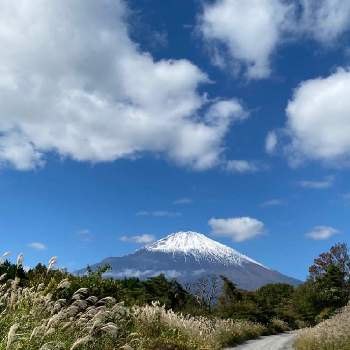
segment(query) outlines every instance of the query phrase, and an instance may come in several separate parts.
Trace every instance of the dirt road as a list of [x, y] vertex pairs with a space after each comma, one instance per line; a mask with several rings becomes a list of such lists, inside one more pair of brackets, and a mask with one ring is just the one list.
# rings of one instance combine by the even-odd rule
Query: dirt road
[[293, 343], [295, 339], [296, 333], [286, 333], [284, 334], [262, 337], [256, 340], [249, 341], [239, 346], [232, 348], [226, 350], [293, 350]]

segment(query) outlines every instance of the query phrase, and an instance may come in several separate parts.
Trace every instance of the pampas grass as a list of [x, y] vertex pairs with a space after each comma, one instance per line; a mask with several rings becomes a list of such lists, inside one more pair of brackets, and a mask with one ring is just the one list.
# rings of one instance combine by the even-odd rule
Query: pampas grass
[[52, 269], [57, 262], [57, 258], [58, 257], [54, 256], [49, 260], [47, 271], [47, 273]]
[[307, 328], [300, 332], [295, 344], [296, 350], [350, 350], [350, 304], [342, 309], [335, 315], [331, 318], [322, 322], [313, 328]]
[[[68, 350], [110, 350], [114, 349], [137, 350], [169, 349], [198, 350], [215, 350], [227, 345], [235, 344], [243, 340], [261, 335], [266, 330], [263, 326], [249, 322], [202, 317], [194, 317], [174, 312], [157, 303], [148, 305], [129, 307], [117, 302], [113, 297], [105, 297], [100, 299], [93, 295], [88, 288], [78, 288], [73, 294], [65, 292], [73, 286], [69, 278], [58, 280], [46, 273], [46, 277], [35, 286], [22, 287], [19, 278], [12, 280], [0, 279], [0, 349], [12, 350], [49, 350], [53, 349]], [[48, 270], [52, 269], [58, 258], [54, 257], [49, 262]], [[17, 266], [21, 266], [23, 262], [23, 254], [17, 258]], [[57, 297], [53, 295], [67, 295], [66, 298]]]
[[16, 265], [17, 265], [17, 269], [18, 268], [23, 266], [24, 259], [24, 256], [22, 253], [18, 255]]
[[17, 329], [18, 331], [19, 325], [16, 323], [10, 327], [7, 338], [6, 350], [10, 350], [13, 344], [16, 340], [17, 337], [16, 334]]

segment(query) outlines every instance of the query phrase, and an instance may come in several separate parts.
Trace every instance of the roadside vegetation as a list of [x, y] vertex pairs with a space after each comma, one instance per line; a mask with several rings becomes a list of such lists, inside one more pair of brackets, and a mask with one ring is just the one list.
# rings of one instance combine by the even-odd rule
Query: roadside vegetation
[[[132, 279], [117, 281], [102, 278], [103, 270], [95, 272], [90, 271], [89, 276], [79, 277], [57, 270], [53, 270], [41, 265], [27, 272], [22, 269], [21, 264], [13, 265], [6, 261], [1, 265], [0, 304], [0, 349], [46, 350], [57, 349], [92, 349], [100, 350], [123, 349], [128, 350], [135, 349], [219, 349], [263, 334], [266, 330], [265, 326], [245, 320], [223, 319], [218, 317], [205, 315], [206, 310], [200, 311], [201, 305], [175, 281], [168, 281], [162, 276], [143, 281]], [[193, 309], [198, 306], [197, 314], [181, 313], [180, 310]]]
[[0, 262], [0, 350], [20, 350], [83, 349], [110, 350], [114, 349], [137, 350], [215, 350], [263, 335], [278, 333], [292, 329], [316, 326], [302, 331], [297, 342], [297, 350], [349, 349], [345, 340], [349, 333], [350, 307], [345, 307], [339, 314], [339, 310], [347, 304], [349, 297], [349, 275], [350, 261], [345, 244], [338, 244], [328, 252], [320, 255], [310, 268], [310, 275], [307, 281], [297, 288], [284, 284], [271, 284], [254, 291], [243, 291], [224, 276], [206, 278], [188, 286], [183, 286], [174, 280], [168, 280], [162, 275], [144, 281], [134, 278], [119, 280], [102, 278], [108, 267], [95, 271], [89, 270], [86, 276], [76, 276], [55, 268], [56, 258], [52, 258], [47, 266], [40, 264], [28, 271], [24, 271], [22, 255], [15, 265], [6, 260]]
[[301, 286], [299, 292], [300, 302], [299, 307], [304, 310], [305, 318], [312, 323], [319, 323], [315, 327], [304, 329], [299, 335], [295, 345], [297, 350], [350, 350], [350, 307], [349, 303], [350, 281], [350, 261], [347, 247], [343, 244], [332, 247], [330, 251], [322, 254], [316, 259], [314, 264], [310, 269], [310, 278], [305, 284]]
[[309, 328], [301, 331], [295, 345], [297, 350], [346, 350], [350, 349], [350, 306], [346, 306], [329, 319], [322, 322], [313, 328]]

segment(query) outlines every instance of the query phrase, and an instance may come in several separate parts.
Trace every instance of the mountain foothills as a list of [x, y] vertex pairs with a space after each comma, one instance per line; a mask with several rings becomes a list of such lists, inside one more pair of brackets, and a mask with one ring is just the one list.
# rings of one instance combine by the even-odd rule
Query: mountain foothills
[[[4, 259], [0, 260], [0, 349], [13, 350], [110, 350], [114, 349], [139, 350], [216, 350], [235, 345], [248, 339], [298, 328], [304, 328], [296, 341], [296, 350], [346, 350], [350, 341], [349, 306], [340, 311], [349, 301], [350, 279], [350, 258], [346, 244], [337, 244], [314, 260], [307, 281], [297, 286], [284, 283], [270, 283], [252, 291], [243, 290], [223, 274], [219, 277], [203, 275], [199, 281], [186, 286], [173, 279], [168, 279], [162, 274], [148, 278], [124, 277], [119, 279], [106, 276], [107, 267], [88, 268], [86, 272], [80, 275], [70, 273], [63, 269], [55, 269], [56, 257], [51, 258], [47, 267], [41, 263], [29, 270], [23, 268], [23, 255], [19, 256], [16, 264]], [[174, 260], [171, 266], [176, 266], [176, 262], [196, 268], [201, 265], [227, 268], [226, 272], [239, 269], [264, 273], [271, 271], [253, 260], [200, 234], [191, 232], [181, 232], [169, 236], [136, 252], [144, 257], [141, 263], [147, 264], [144, 271], [157, 261], [152, 254], [165, 254]], [[177, 269], [178, 275], [184, 270]], [[216, 288], [220, 282], [222, 288]], [[305, 328], [319, 324], [314, 328]], [[147, 256], [151, 257], [147, 263]]]
[[[240, 288], [247, 290], [254, 290], [264, 285], [272, 283], [285, 283], [293, 285], [299, 285], [300, 281], [272, 270], [231, 248], [211, 239], [200, 233], [188, 231], [174, 233], [140, 249], [133, 253], [122, 257], [110, 257], [91, 267], [92, 271], [107, 265], [111, 268], [105, 276], [116, 278], [135, 277], [145, 279], [162, 274], [169, 278], [174, 278], [183, 284], [191, 283], [210, 276], [218, 276], [222, 275], [233, 281]], [[79, 274], [87, 272], [82, 269]]]

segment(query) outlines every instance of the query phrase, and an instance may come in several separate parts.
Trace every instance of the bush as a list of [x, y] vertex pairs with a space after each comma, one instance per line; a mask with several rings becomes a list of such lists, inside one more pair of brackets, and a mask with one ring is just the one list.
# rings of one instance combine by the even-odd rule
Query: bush
[[270, 323], [269, 325], [269, 329], [271, 333], [280, 333], [285, 332], [290, 330], [290, 328], [286, 322], [282, 320], [275, 318], [273, 318]]

